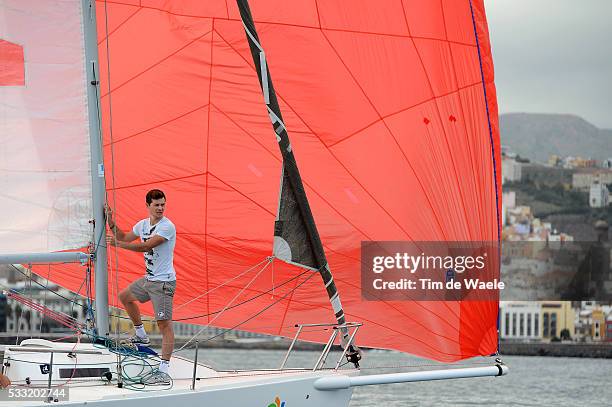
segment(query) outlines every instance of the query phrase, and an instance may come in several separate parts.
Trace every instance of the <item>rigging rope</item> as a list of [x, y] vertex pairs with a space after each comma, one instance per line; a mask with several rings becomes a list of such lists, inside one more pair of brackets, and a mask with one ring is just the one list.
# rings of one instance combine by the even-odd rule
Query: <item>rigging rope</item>
[[226, 281], [219, 285], [207, 291], [176, 307], [175, 310], [178, 310], [198, 299], [207, 295], [224, 286], [241, 277], [262, 264], [267, 261], [269, 261], [269, 257], [260, 262], [244, 271], [240, 273], [231, 279]]
[[29, 298], [20, 295], [12, 290], [6, 292], [6, 296], [38, 312], [42, 315], [54, 320], [59, 323], [67, 327], [76, 331], [86, 328], [72, 317], [58, 311], [53, 310], [44, 305], [38, 303]]
[[233, 301], [237, 298], [257, 279], [274, 260], [274, 257], [269, 257], [265, 260], [267, 260], [267, 264], [253, 277], [249, 283], [240, 290], [227, 304], [214, 318], [205, 325], [188, 341], [180, 348], [177, 351], [177, 352], [183, 349], [192, 341], [196, 338], [205, 330], [209, 327], [211, 323], [221, 316], [228, 308]]
[[[233, 309], [245, 304], [253, 301], [267, 294], [271, 293], [275, 290], [299, 278], [303, 275], [311, 272], [311, 270], [306, 270], [286, 280], [271, 288], [241, 302], [227, 308], [228, 310]], [[93, 314], [93, 308], [91, 304], [85, 305], [66, 297], [55, 291], [51, 291], [49, 292], [73, 304], [87, 309], [91, 313]], [[212, 311], [212, 312], [190, 316], [182, 318], [173, 319], [174, 322], [178, 322], [191, 320], [205, 317], [219, 313], [221, 311]], [[89, 279], [86, 287], [87, 291], [86, 300], [90, 303], [91, 297], [90, 291], [91, 289], [91, 274], [88, 270], [89, 274]], [[130, 318], [117, 314], [110, 314], [110, 317], [127, 320]], [[10, 265], [23, 275], [27, 277], [21, 270], [13, 265]], [[33, 280], [34, 283], [43, 288], [43, 285]], [[143, 321], [150, 322], [154, 320], [143, 319]], [[267, 260], [264, 260], [257, 265], [260, 265]], [[244, 271], [241, 275], [245, 274]], [[9, 289], [11, 288], [7, 287], [5, 288]]]
[[[310, 270], [305, 270], [299, 274], [287, 280], [272, 288], [245, 300], [241, 302], [227, 308], [228, 310], [236, 308], [247, 303], [255, 300], [267, 294], [272, 293], [275, 289], [283, 286], [297, 279], [303, 275], [309, 273], [313, 272]], [[195, 316], [173, 319], [175, 322], [195, 319], [204, 317], [216, 314], [221, 311], [213, 311], [208, 313], [196, 315]]]
[[[277, 300], [268, 305], [256, 313], [242, 321], [229, 328], [224, 330], [221, 332], [206, 339], [204, 342], [208, 342], [233, 330], [245, 323], [260, 315], [278, 303], [283, 300], [290, 294], [294, 292], [301, 286], [309, 280], [313, 276], [317, 274], [316, 272], [311, 272], [309, 276], [290, 290], [289, 290], [282, 296]], [[189, 341], [175, 352], [177, 352], [185, 348]], [[300, 276], [304, 274], [303, 272]]]
[[[109, 117], [109, 136], [111, 156], [111, 185], [113, 192], [113, 208], [117, 209], [116, 200], [116, 194], [115, 189], [116, 185], [115, 178], [115, 160], [114, 149], [113, 126], [112, 101], [111, 82], [110, 55], [110, 42], [108, 24], [108, 15], [107, 0], [104, 1], [105, 17], [105, 31], [106, 45], [107, 67], [107, 83], [108, 95]], [[115, 296], [113, 297], [115, 308], [119, 308], [119, 253], [117, 247], [115, 246], [113, 251], [115, 260], [114, 277]], [[119, 338], [119, 325], [118, 322], [115, 326], [115, 336]], [[104, 230], [106, 230], [106, 225], [104, 225]]]

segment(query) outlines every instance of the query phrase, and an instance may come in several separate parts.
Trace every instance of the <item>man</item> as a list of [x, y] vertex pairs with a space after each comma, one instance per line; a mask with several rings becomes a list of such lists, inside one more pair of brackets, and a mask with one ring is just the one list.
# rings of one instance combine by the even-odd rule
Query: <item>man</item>
[[[166, 198], [164, 193], [156, 188], [146, 193], [146, 205], [149, 217], [140, 221], [128, 232], [124, 232], [116, 226], [111, 208], [107, 208], [107, 224], [115, 237], [107, 237], [108, 243], [117, 247], [137, 252], [143, 252], [145, 264], [145, 277], [135, 281], [119, 293], [119, 298], [133, 323], [135, 330], [135, 335], [130, 338], [131, 343], [148, 345], [150, 341], [143, 326], [139, 308], [137, 302], [152, 301], [156, 321], [162, 336], [162, 358], [158, 371], [153, 373], [147, 380], [145, 384], [170, 384], [170, 377], [168, 373], [170, 358], [173, 350], [174, 338], [172, 323], [172, 306], [176, 283], [176, 275], [173, 263], [173, 255], [176, 239], [176, 230], [174, 224], [164, 216], [166, 205]], [[139, 237], [141, 242], [132, 242]]]

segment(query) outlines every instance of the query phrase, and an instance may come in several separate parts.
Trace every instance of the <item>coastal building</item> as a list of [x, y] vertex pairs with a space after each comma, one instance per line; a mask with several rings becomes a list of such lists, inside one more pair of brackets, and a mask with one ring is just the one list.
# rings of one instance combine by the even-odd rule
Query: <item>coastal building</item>
[[507, 215], [507, 211], [516, 208], [516, 191], [508, 191], [502, 193], [502, 224], [506, 226], [508, 217]]
[[577, 157], [569, 156], [562, 159], [562, 166], [569, 169], [580, 168], [592, 168], [597, 167], [598, 161], [591, 158], [584, 158], [579, 156]]
[[522, 164], [511, 158], [504, 157], [502, 160], [502, 184], [508, 181], [512, 182], [521, 180], [522, 172]]
[[574, 173], [572, 177], [572, 188], [588, 192], [593, 184], [597, 182], [601, 184], [612, 184], [612, 169], [583, 169], [578, 172]]
[[541, 308], [540, 303], [532, 301], [502, 301], [500, 304], [500, 338], [508, 340], [537, 341], [542, 340], [541, 321]]
[[576, 340], [583, 342], [600, 342], [606, 340], [608, 329], [612, 329], [612, 322], [607, 318], [609, 314], [606, 310], [598, 305], [593, 308], [585, 309], [580, 310], [576, 326]]
[[570, 301], [540, 301], [541, 310], [542, 332], [542, 338], [545, 340], [550, 340], [562, 338], [563, 332], [567, 330], [570, 336], [575, 332], [575, 311], [572, 307]]
[[556, 155], [550, 155], [548, 161], [548, 165], [552, 167], [562, 166], [562, 159], [560, 156]]
[[606, 321], [606, 328], [605, 341], [608, 342], [612, 342], [612, 310], [608, 315]]
[[599, 342], [605, 340], [606, 321], [606, 317], [602, 309], [597, 309], [592, 311], [591, 315], [592, 323], [591, 328], [592, 328], [591, 332], [591, 336], [594, 342]]
[[[130, 336], [133, 332], [133, 325], [126, 311], [118, 308], [112, 308], [110, 314], [116, 316], [113, 318], [111, 318], [111, 331], [113, 332], [130, 333]], [[156, 323], [150, 318], [143, 316], [142, 318], [143, 326], [148, 335], [153, 335], [158, 334], [159, 330]]]
[[600, 184], [597, 180], [596, 182], [592, 184], [590, 188], [589, 201], [589, 206], [593, 208], [601, 208], [609, 206], [609, 192], [605, 184]]
[[[50, 283], [43, 287], [26, 281], [20, 281], [11, 287], [22, 296], [37, 303], [51, 310], [74, 318], [78, 323], [85, 324], [87, 316], [86, 307], [86, 300], [65, 289]], [[7, 334], [24, 334], [33, 332], [42, 333], [54, 333], [67, 332], [68, 328], [32, 309], [8, 297], [6, 302], [4, 314]]]

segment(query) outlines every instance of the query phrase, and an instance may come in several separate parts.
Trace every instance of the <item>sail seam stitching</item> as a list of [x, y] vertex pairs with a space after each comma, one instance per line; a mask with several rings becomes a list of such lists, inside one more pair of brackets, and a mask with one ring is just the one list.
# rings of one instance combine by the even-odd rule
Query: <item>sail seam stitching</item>
[[[341, 211], [333, 206], [330, 202], [325, 199], [322, 194], [315, 189], [307, 182], [303, 180], [304, 185], [314, 192], [318, 198], [324, 202], [345, 220], [358, 232], [369, 240], [373, 240], [369, 236], [343, 215]], [[224, 115], [234, 124], [257, 143], [275, 159], [278, 161], [280, 161], [276, 155], [257, 140], [257, 138], [252, 135], [236, 122], [225, 112], [221, 110], [217, 106], [213, 104], [214, 108]]]
[[137, 187], [156, 184], [157, 183], [163, 183], [180, 180], [186, 179], [193, 178], [206, 175], [206, 172], [202, 172], [200, 173], [187, 175], [185, 176], [176, 177], [164, 179], [143, 183], [137, 184], [133, 184], [122, 186], [108, 188], [108, 191], [114, 191], [124, 189]]
[[117, 31], [134, 16], [142, 10], [141, 8], [138, 8], [138, 6], [133, 6], [137, 9], [123, 21], [118, 25], [111, 31], [106, 34], [106, 36], [101, 39], [97, 44], [99, 46], [110, 38], [110, 36], [114, 34]]
[[[468, 131], [466, 122], [467, 120], [460, 92], [457, 92], [457, 96], [461, 113], [463, 129], [464, 129], [465, 137], [470, 137]], [[453, 71], [455, 82], [458, 88], [459, 81], [452, 47], [448, 43], [448, 50], [451, 57], [451, 64]], [[448, 28], [446, 22], [446, 17], [443, 2], [444, 1], [440, 0], [440, 4], [444, 29], [446, 38], [448, 41]], [[481, 205], [474, 205], [478, 214], [476, 220], [478, 223], [478, 230], [482, 231], [482, 222], [483, 218], [482, 214]], [[471, 143], [467, 143], [471, 165], [474, 170], [476, 167], [474, 160], [474, 153], [471, 147]], [[483, 194], [478, 187], [478, 182], [472, 182], [481, 202], [483, 202]], [[473, 176], [472, 181], [478, 181], [478, 179]], [[456, 125], [453, 122], [453, 127]]]
[[341, 139], [332, 143], [328, 144], [328, 147], [334, 147], [338, 144], [342, 143], [355, 136], [367, 129], [382, 121], [415, 108], [423, 105], [430, 102], [447, 97], [454, 94], [457, 94], [461, 91], [472, 87], [481, 85], [481, 81], [479, 81], [474, 83], [460, 87], [450, 92], [429, 98], [415, 104], [387, 114], [381, 116], [381, 119], [377, 119], [364, 127]]
[[133, 76], [101, 96], [101, 98], [105, 98], [111, 93], [115, 92], [127, 84], [158, 66], [161, 64], [200, 40], [207, 35], [212, 33], [213, 29], [211, 29], [178, 49], [177, 49], [170, 54], [157, 61], [142, 71], [138, 73]]
[[[428, 73], [424, 62], [417, 46], [415, 39], [411, 36], [410, 37], [411, 41], [426, 79], [430, 91], [433, 96], [436, 96], [433, 88], [431, 79]], [[452, 151], [448, 139], [448, 135], [443, 125], [442, 126], [442, 132], [444, 136], [445, 143], [447, 147], [456, 181], [456, 184], [459, 185], [459, 176]], [[465, 201], [462, 190], [459, 188], [459, 196], [460, 194], [466, 224], [468, 224], [469, 220], [466, 209]], [[410, 35], [410, 30], [403, 2], [403, 0], [400, 3], [402, 7], [408, 33]], [[444, 123], [442, 117], [438, 104], [434, 103], [435, 110], [439, 119], [440, 123]], [[442, 233], [445, 240], [448, 240], [444, 231], [442, 228]], [[429, 203], [429, 199], [426, 195], [428, 201]], [[441, 227], [440, 223], [438, 227]]]
[[[351, 173], [348, 169], [326, 144], [319, 138], [317, 134], [291, 106], [277, 91], [276, 94], [279, 99], [283, 101], [288, 108], [295, 114], [320, 142], [324, 148], [328, 150], [330, 154], [336, 161], [356, 183], [372, 200], [398, 227], [401, 230], [406, 234], [411, 241], [414, 241], [407, 232], [403, 229], [399, 223], [369, 192]], [[224, 39], [222, 35], [216, 32], [223, 41], [241, 58], [248, 64], [248, 66], [255, 70], [256, 68], [235, 49], [228, 41]]]
[[187, 112], [181, 114], [170, 119], [166, 121], [155, 125], [151, 127], [137, 132], [120, 139], [108, 143], [103, 146], [107, 147], [112, 144], [116, 144], [121, 142], [143, 134], [161, 127], [194, 113], [209, 106], [209, 102], [205, 104], [200, 106], [196, 108]]
[[[214, 30], [215, 20], [213, 17], [211, 31], [210, 54], [209, 84], [208, 95], [208, 109], [207, 122], [206, 145], [206, 173], [204, 221], [204, 252], [205, 264], [206, 286], [207, 292], [210, 288], [209, 283], [208, 247], [208, 241], [207, 237], [208, 233], [207, 226], [208, 228], [208, 207], [209, 173], [210, 128], [211, 118], [211, 101], [213, 78], [213, 68]], [[207, 313], [210, 311], [210, 299], [207, 295], [206, 304]], [[208, 316], [208, 323], [210, 323], [210, 316]]]
[[[301, 24], [293, 24], [274, 21], [257, 20], [258, 25], [259, 24], [281, 26], [303, 28], [315, 30], [324, 30], [328, 31], [353, 33], [391, 37], [402, 38], [409, 38], [408, 36], [399, 34], [384, 33], [369, 31], [360, 31], [347, 29], [316, 26], [312, 26]], [[172, 12], [158, 7], [146, 6], [140, 6], [141, 9], [148, 9], [179, 17], [185, 17], [197, 19], [213, 19], [232, 22], [241, 22], [241, 19], [233, 18], [212, 17]], [[443, 39], [430, 37], [413, 36], [412, 38], [436, 41], [448, 41]], [[447, 40], [451, 43], [472, 47], [476, 47], [476, 45], [454, 40]], [[133, 6], [133, 4], [127, 3], [123, 3], [116, 1], [108, 1], [108, 3]]]
[[[418, 183], [422, 191], [424, 196], [428, 202], [432, 213], [443, 235], [444, 235], [444, 231], [423, 184], [409, 159], [399, 143], [396, 136], [393, 133], [387, 123], [383, 120], [381, 115], [357, 79], [325, 33], [322, 31], [321, 33], [339, 60], [350, 75], [356, 85], [361, 91], [363, 95], [391, 137], [399, 150]], [[414, 240], [408, 232], [389, 212], [383, 209], [391, 218], [403, 232], [407, 235], [410, 240], [414, 242]]]

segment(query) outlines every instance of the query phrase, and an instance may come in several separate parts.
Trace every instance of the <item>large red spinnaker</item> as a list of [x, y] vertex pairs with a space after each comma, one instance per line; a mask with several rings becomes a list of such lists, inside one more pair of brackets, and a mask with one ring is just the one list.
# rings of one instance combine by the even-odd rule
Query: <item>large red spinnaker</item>
[[[366, 240], [455, 241], [497, 241], [499, 237], [500, 147], [492, 61], [483, 0], [444, 0], [438, 3], [415, 0], [298, 1], [256, 0], [251, 8], [301, 174], [348, 320], [364, 322], [357, 339], [360, 345], [399, 350], [441, 361], [452, 361], [497, 351], [497, 302], [366, 302], [360, 298], [360, 242]], [[175, 320], [234, 328], [256, 332], [293, 336], [295, 323], [334, 322], [334, 315], [319, 277], [298, 276], [304, 270], [276, 262], [258, 275], [258, 269], [240, 274], [270, 255], [282, 162], [236, 5], [231, 1], [99, 1], [97, 9], [107, 187], [120, 226], [125, 230], [146, 215], [144, 197], [148, 189], [161, 188], [167, 195], [167, 216], [176, 224], [178, 235], [174, 259], [178, 277]], [[110, 293], [143, 275], [142, 254], [112, 251]], [[51, 278], [76, 291], [83, 277], [54, 270]], [[326, 340], [329, 332], [309, 332], [305, 338], [317, 341]]]

